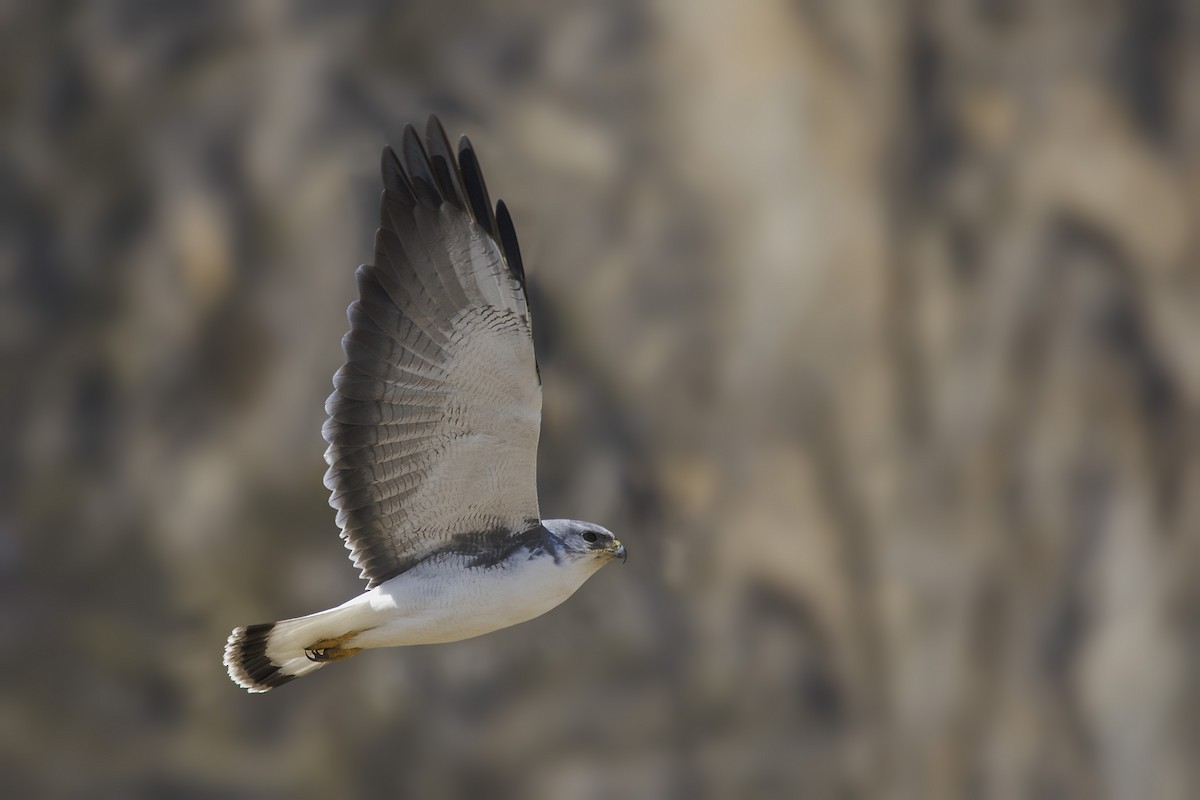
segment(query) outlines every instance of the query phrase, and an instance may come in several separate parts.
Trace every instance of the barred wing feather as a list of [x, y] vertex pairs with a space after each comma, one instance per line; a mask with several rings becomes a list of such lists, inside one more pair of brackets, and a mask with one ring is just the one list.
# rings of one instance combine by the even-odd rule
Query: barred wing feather
[[463, 137], [456, 159], [439, 122], [431, 116], [424, 146], [411, 125], [405, 129], [400, 154], [386, 148], [382, 161], [384, 188], [373, 263], [357, 270], [359, 297], [348, 309], [351, 330], [343, 339], [346, 362], [335, 375], [323, 435], [328, 443], [326, 483], [348, 549], [372, 588], [464, 536], [509, 537], [537, 524], [536, 453], [540, 422], [541, 388], [534, 353], [522, 264], [510, 217], [502, 202], [493, 210], [471, 144]]

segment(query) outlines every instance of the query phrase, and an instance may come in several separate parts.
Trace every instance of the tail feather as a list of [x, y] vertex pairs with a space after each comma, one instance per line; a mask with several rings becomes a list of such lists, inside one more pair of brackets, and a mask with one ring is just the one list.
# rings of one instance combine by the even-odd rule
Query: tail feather
[[359, 651], [348, 643], [366, 627], [363, 614], [370, 612], [361, 602], [351, 602], [339, 607], [300, 618], [236, 628], [229, 637], [224, 652], [224, 663], [232, 681], [253, 693], [265, 692], [318, 669], [328, 662], [348, 658]]
[[278, 623], [266, 623], [236, 628], [229, 637], [224, 654], [224, 662], [231, 680], [251, 692], [264, 692], [293, 680], [302, 673], [292, 674], [282, 671], [282, 665], [273, 663], [267, 655], [268, 639]]

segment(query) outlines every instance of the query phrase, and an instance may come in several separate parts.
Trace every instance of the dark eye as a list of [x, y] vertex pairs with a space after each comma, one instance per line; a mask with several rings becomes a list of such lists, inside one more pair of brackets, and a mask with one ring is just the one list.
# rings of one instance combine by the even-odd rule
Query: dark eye
[[596, 533], [592, 531], [586, 531], [581, 534], [584, 541], [588, 543], [595, 543], [598, 537]]

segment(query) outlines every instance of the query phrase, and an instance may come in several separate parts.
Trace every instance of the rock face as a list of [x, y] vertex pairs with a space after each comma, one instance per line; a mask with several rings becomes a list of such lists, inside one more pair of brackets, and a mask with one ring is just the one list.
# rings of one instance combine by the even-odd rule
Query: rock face
[[[0, 701], [0, 763], [13, 796], [844, 797], [932, 798], [1038, 796], [1184, 799], [1200, 795], [1200, 643], [1200, 103], [1200, 14], [1192, 3], [1163, 0], [1086, 5], [932, 0], [869, 11], [840, 2], [730, 4], [708, 0], [581, 4], [455, 0], [431, 4], [28, 4], [0, 25], [4, 149], [0, 155], [0, 409], [0, 625], [14, 637]], [[630, 566], [597, 576], [568, 606], [520, 628], [460, 644], [369, 655], [263, 700], [241, 696], [214, 658], [231, 623], [336, 601], [355, 585], [323, 491], [320, 426], [357, 263], [369, 258], [383, 141], [432, 110], [475, 141], [495, 195], [510, 204], [525, 252], [546, 397], [541, 466], [542, 512], [598, 520], [629, 545]]]

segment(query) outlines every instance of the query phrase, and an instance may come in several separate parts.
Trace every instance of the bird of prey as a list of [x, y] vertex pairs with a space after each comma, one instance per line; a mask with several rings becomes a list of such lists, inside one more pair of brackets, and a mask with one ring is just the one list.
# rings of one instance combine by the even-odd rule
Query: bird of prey
[[491, 632], [537, 617], [562, 603], [605, 563], [626, 557], [625, 547], [605, 527], [574, 520], [541, 520], [536, 489], [536, 452], [540, 427], [541, 379], [534, 352], [524, 270], [511, 217], [502, 201], [492, 206], [474, 150], [462, 136], [456, 156], [438, 119], [429, 117], [424, 145], [411, 124], [404, 129], [399, 153], [385, 147], [382, 157], [381, 223], [374, 240], [374, 262], [356, 270], [359, 297], [348, 308], [350, 330], [342, 340], [346, 361], [333, 377], [334, 390], [326, 404], [326, 483], [342, 536], [368, 590], [335, 608], [295, 619], [236, 628], [228, 639], [223, 658], [231, 680], [251, 692], [264, 692], [368, 648], [451, 642]]

